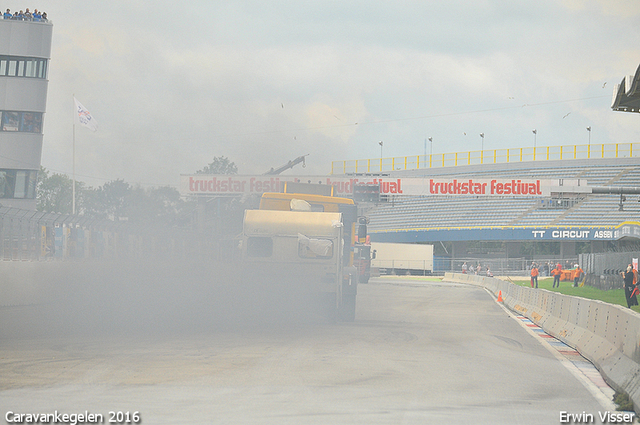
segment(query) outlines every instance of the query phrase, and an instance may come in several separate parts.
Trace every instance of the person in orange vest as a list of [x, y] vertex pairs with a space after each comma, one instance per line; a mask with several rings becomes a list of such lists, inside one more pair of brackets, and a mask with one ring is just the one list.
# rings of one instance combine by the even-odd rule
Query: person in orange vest
[[576, 268], [574, 272], [575, 273], [574, 278], [574, 282], [573, 287], [578, 287], [578, 283], [581, 280], [584, 273], [584, 272], [577, 263], [576, 265]]
[[558, 289], [559, 287], [560, 279], [562, 271], [561, 272], [561, 268], [557, 267], [553, 269], [551, 273], [552, 274], [554, 278], [553, 285], [552, 287], [555, 288], [557, 284]]
[[625, 272], [620, 273], [623, 278], [624, 282], [625, 295], [628, 306], [628, 308], [638, 305], [637, 294], [638, 296], [638, 287], [634, 283], [635, 275], [634, 270], [631, 264], [629, 264]]
[[532, 289], [534, 286], [534, 280], [535, 282], [535, 288], [538, 288], [538, 279], [539, 271], [536, 264], [532, 262], [530, 274], [531, 276], [531, 285]]

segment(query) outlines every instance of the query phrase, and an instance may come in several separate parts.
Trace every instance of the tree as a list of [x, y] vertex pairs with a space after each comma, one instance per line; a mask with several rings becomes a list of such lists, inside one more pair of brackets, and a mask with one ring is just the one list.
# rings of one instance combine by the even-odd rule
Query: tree
[[[51, 174], [43, 167], [41, 167], [38, 177], [36, 188], [37, 210], [45, 212], [54, 212], [67, 214], [71, 214], [72, 210], [72, 190], [73, 182], [71, 178], [65, 174], [55, 173]], [[84, 195], [86, 190], [84, 182], [76, 182], [76, 206], [78, 211], [82, 211], [82, 206], [84, 202]]]
[[180, 193], [177, 189], [167, 186], [163, 187], [144, 189], [139, 186], [131, 188], [128, 198], [126, 208], [126, 213], [129, 221], [134, 223], [145, 224], [150, 224], [156, 226], [161, 226], [174, 225], [178, 216], [182, 213], [184, 202], [180, 197]]
[[[169, 226], [184, 225], [191, 219], [190, 208], [181, 197], [178, 190], [169, 186], [145, 189], [140, 186], [133, 186], [121, 179], [117, 179], [108, 182], [97, 188], [86, 187], [84, 182], [76, 182], [76, 209], [79, 214], [94, 218], [118, 220], [125, 217], [130, 223], [154, 226]], [[72, 214], [72, 179], [65, 174], [51, 173], [42, 166], [38, 176], [36, 189], [37, 193], [37, 210], [45, 212], [56, 212], [66, 214]], [[231, 163], [226, 163], [227, 170], [236, 166]]]
[[166, 220], [172, 220], [180, 213], [184, 205], [184, 202], [181, 198], [180, 192], [175, 188], [168, 186], [148, 189], [147, 194], [156, 212], [156, 217]]
[[210, 163], [205, 167], [203, 169], [196, 172], [198, 174], [237, 174], [238, 170], [236, 165], [227, 158], [223, 156], [218, 157], [214, 157], [213, 162]]
[[117, 179], [106, 183], [102, 186], [97, 188], [87, 195], [86, 206], [86, 213], [97, 218], [107, 218], [116, 219], [122, 217], [128, 217], [128, 206], [130, 205], [132, 197], [132, 187], [122, 179]]
[[148, 226], [166, 226], [175, 225], [179, 217], [184, 211], [185, 203], [181, 198], [178, 190], [169, 186], [145, 189], [139, 185], [133, 186], [121, 179], [117, 179], [106, 183], [102, 186], [92, 190], [85, 191], [85, 206], [84, 213], [90, 217], [118, 220], [126, 218], [129, 223]]

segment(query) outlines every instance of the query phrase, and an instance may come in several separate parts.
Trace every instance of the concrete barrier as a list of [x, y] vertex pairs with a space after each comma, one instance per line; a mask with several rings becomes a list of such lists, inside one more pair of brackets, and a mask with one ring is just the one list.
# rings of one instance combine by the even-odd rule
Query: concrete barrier
[[513, 311], [526, 317], [539, 326], [546, 332], [574, 348], [597, 367], [609, 385], [617, 390], [626, 392], [633, 401], [636, 413], [640, 414], [640, 314], [618, 305], [555, 293], [550, 291], [519, 286], [498, 279], [466, 274], [445, 273], [445, 280], [482, 286], [496, 295], [501, 291], [505, 306]]

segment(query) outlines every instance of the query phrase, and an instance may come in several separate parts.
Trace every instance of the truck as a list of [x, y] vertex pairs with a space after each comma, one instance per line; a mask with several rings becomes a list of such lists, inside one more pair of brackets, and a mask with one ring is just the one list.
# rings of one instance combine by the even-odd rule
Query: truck
[[353, 199], [334, 196], [333, 186], [329, 185], [298, 183], [286, 182], [282, 193], [264, 193], [261, 198], [260, 209], [265, 209], [286, 211], [301, 208], [311, 211], [342, 212], [345, 229], [345, 247], [350, 248], [345, 253], [345, 264], [357, 268], [357, 283], [368, 283], [370, 277], [371, 257], [371, 248], [367, 232], [368, 219], [357, 215], [358, 209]]
[[[338, 271], [334, 290], [330, 291], [330, 310], [337, 312], [337, 317], [344, 321], [355, 321], [355, 309], [358, 283], [369, 281], [370, 259], [370, 246], [359, 241], [366, 239], [366, 226], [358, 226], [359, 234], [356, 234], [356, 224], [358, 224], [357, 207], [352, 199], [333, 196], [333, 186], [327, 185], [286, 182], [282, 192], [268, 192], [262, 194], [258, 211], [272, 211], [276, 214], [262, 216], [264, 220], [270, 220], [268, 229], [283, 225], [280, 220], [294, 220], [290, 223], [295, 227], [287, 227], [287, 237], [291, 238], [299, 233], [308, 238], [312, 237], [314, 229], [309, 220], [320, 220], [318, 214], [339, 214], [339, 220], [334, 215], [331, 221], [341, 223], [341, 242], [338, 257], [318, 259], [309, 262], [307, 258], [291, 256], [291, 250], [287, 247], [288, 253], [275, 252], [273, 258], [276, 263], [284, 263], [287, 256], [289, 266], [274, 269], [272, 273], [284, 275], [293, 270], [297, 273], [305, 273], [308, 277], [308, 285], [312, 287], [317, 286], [318, 279], [328, 280], [326, 271], [318, 267], [309, 267], [333, 260]], [[251, 230], [247, 226], [247, 221], [261, 217], [260, 213], [253, 212], [245, 216], [245, 238], [249, 238], [246, 232]], [[254, 262], [246, 252], [243, 256], [249, 262]], [[325, 286], [323, 293], [328, 294]], [[310, 230], [312, 235], [306, 235]]]
[[245, 281], [260, 285], [268, 290], [280, 291], [283, 297], [301, 297], [318, 300], [331, 320], [355, 321], [356, 290], [357, 286], [356, 271], [345, 262], [345, 251], [349, 251], [349, 247], [344, 245], [345, 231], [343, 213], [336, 212], [288, 211], [259, 209], [245, 211], [242, 239], [242, 274]]
[[433, 270], [433, 245], [409, 243], [401, 243], [371, 242], [372, 256], [371, 267], [378, 268], [381, 274], [405, 274], [424, 275], [431, 274]]

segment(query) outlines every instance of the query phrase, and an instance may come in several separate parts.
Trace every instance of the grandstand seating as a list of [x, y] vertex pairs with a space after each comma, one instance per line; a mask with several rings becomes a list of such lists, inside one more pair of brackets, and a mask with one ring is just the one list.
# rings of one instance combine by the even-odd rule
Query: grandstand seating
[[[640, 205], [637, 195], [627, 195], [620, 212], [620, 194], [583, 194], [581, 199], [568, 209], [544, 208], [542, 203], [549, 200], [529, 197], [451, 196], [442, 195], [419, 197], [397, 197], [387, 204], [380, 205], [370, 211], [370, 232], [377, 232], [419, 229], [472, 228], [562, 226], [615, 226], [627, 221], [638, 221], [640, 217]], [[549, 161], [542, 167], [537, 163], [521, 163], [517, 170], [511, 164], [495, 165], [484, 168], [480, 166], [441, 168], [437, 174], [439, 178], [463, 178], [468, 175], [478, 179], [485, 178], [545, 179], [585, 179], [589, 186], [640, 187], [640, 163], [635, 159], [614, 161], [598, 160]], [[392, 174], [407, 177], [425, 176], [425, 172], [420, 169]]]

